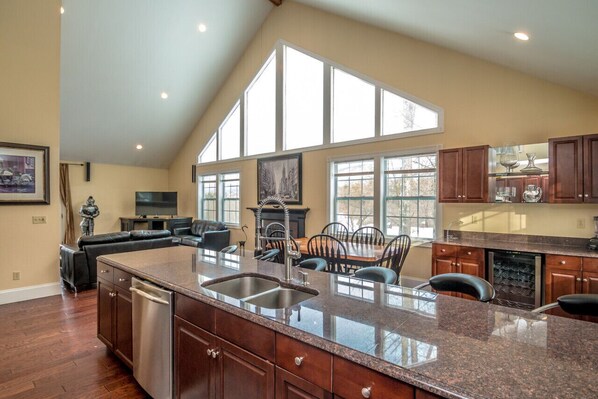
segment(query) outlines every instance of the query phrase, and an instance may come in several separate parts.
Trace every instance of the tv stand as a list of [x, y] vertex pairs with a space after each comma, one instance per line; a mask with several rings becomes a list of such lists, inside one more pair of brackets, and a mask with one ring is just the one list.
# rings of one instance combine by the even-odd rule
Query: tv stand
[[149, 230], [169, 230], [174, 234], [174, 228], [191, 227], [193, 217], [172, 216], [166, 217], [147, 217], [147, 214], [139, 217], [120, 217], [121, 231], [142, 230], [146, 229]]

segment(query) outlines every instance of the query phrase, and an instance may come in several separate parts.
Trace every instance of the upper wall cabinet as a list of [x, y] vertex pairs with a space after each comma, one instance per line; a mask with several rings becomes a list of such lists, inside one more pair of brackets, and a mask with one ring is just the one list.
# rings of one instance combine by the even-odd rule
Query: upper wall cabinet
[[579, 136], [549, 139], [549, 159], [550, 179], [549, 183], [550, 191], [549, 202], [558, 203], [598, 203], [598, 135]]
[[488, 187], [488, 158], [489, 146], [471, 147], [442, 150], [439, 151], [439, 184], [438, 201], [444, 203], [472, 203], [489, 202]]

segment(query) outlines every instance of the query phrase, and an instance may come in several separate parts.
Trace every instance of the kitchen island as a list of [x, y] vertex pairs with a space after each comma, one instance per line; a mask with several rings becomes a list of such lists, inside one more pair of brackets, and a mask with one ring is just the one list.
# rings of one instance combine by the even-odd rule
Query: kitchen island
[[[282, 356], [289, 347], [300, 347], [307, 355], [303, 370], [300, 366], [304, 356], [296, 356], [297, 375], [325, 390], [324, 394], [303, 397], [323, 397], [331, 391], [336, 397], [407, 398], [428, 398], [429, 393], [448, 398], [598, 398], [596, 379], [598, 372], [598, 324], [545, 315], [535, 315], [528, 312], [395, 286], [372, 283], [342, 275], [309, 272], [309, 288], [318, 291], [318, 295], [286, 309], [267, 309], [201, 287], [205, 283], [241, 274], [264, 275], [282, 279], [284, 272], [282, 265], [188, 247], [172, 247], [162, 249], [117, 254], [99, 257], [101, 263], [154, 283], [175, 292], [175, 318], [186, 313], [211, 334], [210, 326], [217, 325], [214, 334], [234, 343], [248, 342], [259, 352], [270, 343], [274, 352], [266, 350], [256, 356], [276, 371], [276, 378], [286, 375], [292, 366]], [[345, 393], [362, 378], [369, 378], [370, 369], [374, 383], [352, 393]], [[207, 310], [205, 320], [201, 314], [186, 311], [177, 305], [194, 303]], [[380, 391], [390, 386], [378, 376], [397, 382], [396, 394]], [[329, 371], [319, 369], [327, 360], [312, 364], [306, 360], [330, 357]], [[252, 332], [271, 332], [272, 339], [260, 340], [264, 337]], [[215, 314], [216, 322], [210, 319], [211, 311]], [[226, 342], [221, 348], [234, 347]]]

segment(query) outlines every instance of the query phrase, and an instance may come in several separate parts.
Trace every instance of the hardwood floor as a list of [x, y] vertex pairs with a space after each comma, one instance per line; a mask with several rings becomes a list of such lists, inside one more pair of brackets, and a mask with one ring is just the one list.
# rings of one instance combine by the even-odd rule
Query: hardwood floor
[[144, 398], [148, 397], [132, 377], [132, 373], [96, 338], [96, 290], [83, 291], [77, 295], [65, 290], [62, 295], [5, 305], [0, 306], [0, 398]]

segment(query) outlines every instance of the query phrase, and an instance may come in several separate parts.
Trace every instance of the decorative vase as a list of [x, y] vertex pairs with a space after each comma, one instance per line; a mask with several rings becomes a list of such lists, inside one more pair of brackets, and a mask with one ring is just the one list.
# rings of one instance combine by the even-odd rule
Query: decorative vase
[[514, 169], [518, 167], [519, 163], [514, 147], [504, 147], [500, 149], [499, 158], [499, 162], [502, 166], [506, 168], [506, 173], [511, 173]]
[[542, 195], [542, 190], [539, 186], [531, 184], [527, 185], [527, 189], [523, 192], [523, 201], [529, 203], [537, 203], [541, 201]]
[[541, 168], [535, 166], [536, 153], [526, 153], [526, 155], [528, 159], [528, 165], [524, 168], [521, 169], [521, 172], [527, 174], [539, 174], [543, 171], [542, 170]]

